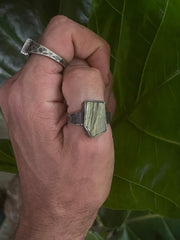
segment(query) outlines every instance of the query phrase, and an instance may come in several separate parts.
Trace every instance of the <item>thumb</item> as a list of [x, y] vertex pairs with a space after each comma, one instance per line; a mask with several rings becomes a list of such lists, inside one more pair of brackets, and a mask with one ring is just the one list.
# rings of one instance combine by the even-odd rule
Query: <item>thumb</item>
[[[75, 60], [68, 66], [64, 73], [63, 78], [62, 91], [67, 104], [67, 111], [69, 115], [76, 112], [80, 112], [83, 108], [83, 101], [104, 101], [105, 87], [103, 79], [100, 71], [94, 68], [88, 66], [86, 62], [78, 60]], [[79, 139], [86, 139], [86, 141], [90, 141], [89, 137], [85, 131], [82, 126], [79, 126], [72, 123], [68, 123], [63, 130], [65, 139], [68, 141], [75, 142]], [[99, 139], [102, 139], [105, 134], [104, 134], [93, 141], [95, 142]], [[107, 134], [111, 134], [110, 126], [107, 127], [108, 131]]]
[[80, 111], [82, 107], [82, 103], [87, 100], [100, 100], [104, 101], [104, 94], [105, 88], [103, 79], [99, 70], [91, 67], [88, 65], [86, 61], [78, 59], [74, 59], [69, 65], [64, 72], [63, 78], [62, 91], [68, 107], [68, 113], [72, 113], [75, 112]]

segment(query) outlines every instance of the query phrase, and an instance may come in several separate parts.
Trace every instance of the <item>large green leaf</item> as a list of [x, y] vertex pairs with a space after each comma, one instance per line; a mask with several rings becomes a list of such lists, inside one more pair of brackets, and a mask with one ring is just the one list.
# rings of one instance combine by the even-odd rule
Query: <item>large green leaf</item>
[[103, 240], [103, 238], [98, 234], [100, 233], [94, 232], [89, 231], [86, 237], [86, 240]]
[[89, 17], [91, 5], [91, 1], [93, 0], [62, 0], [60, 1], [59, 10], [59, 14], [60, 14], [64, 15], [81, 24], [86, 25], [87, 25], [89, 21]]
[[9, 138], [8, 130], [6, 124], [6, 123], [2, 114], [1, 109], [0, 110], [0, 139], [7, 138], [5, 139]]
[[9, 78], [22, 67], [25, 62], [25, 57], [20, 54], [20, 50], [25, 40], [29, 37], [36, 39], [38, 39], [44, 27], [43, 22], [45, 22], [44, 18], [40, 16], [40, 12], [38, 9], [34, 9], [31, 1], [20, 0], [15, 2], [11, 0], [2, 0], [0, 3], [0, 86]]
[[179, 220], [164, 218], [163, 217], [158, 215], [148, 214], [143, 215], [143, 214], [139, 215], [139, 213], [133, 212], [125, 221], [122, 226], [121, 226], [114, 239], [121, 240], [158, 240], [156, 239], [165, 240], [176, 240], [180, 239], [180, 220]]
[[176, 217], [180, 217], [180, 193], [179, 189], [180, 181], [180, 69], [179, 61], [180, 53], [180, 0], [153, 0], [149, 1], [139, 0], [135, 1], [131, 0], [94, 0], [90, 25], [91, 28], [103, 37], [110, 43], [112, 51], [112, 69], [114, 77], [114, 90], [117, 102], [117, 109], [112, 126], [115, 143], [116, 162], [114, 176], [111, 192], [105, 206], [116, 209], [149, 209], [156, 213]]
[[162, 217], [163, 216], [153, 214], [149, 212], [141, 211], [140, 212], [134, 211], [127, 211], [125, 215], [125, 211], [115, 211], [108, 209], [102, 208], [99, 214], [101, 222], [104, 226], [99, 229], [106, 227], [106, 232], [111, 232], [111, 236], [109, 240], [153, 240], [176, 240], [180, 239], [180, 220], [171, 219]]
[[11, 140], [5, 139], [7, 140], [3, 139], [0, 139], [0, 171], [10, 172], [14, 173], [17, 172], [17, 168], [15, 159], [12, 147], [10, 141]]

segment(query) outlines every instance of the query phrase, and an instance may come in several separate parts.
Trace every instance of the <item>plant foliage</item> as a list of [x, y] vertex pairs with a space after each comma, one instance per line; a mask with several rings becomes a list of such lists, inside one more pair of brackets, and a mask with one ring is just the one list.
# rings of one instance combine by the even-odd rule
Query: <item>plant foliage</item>
[[145, 211], [116, 211], [104, 208], [99, 210], [99, 222], [100, 222], [98, 231], [100, 235], [103, 239], [110, 240], [158, 240], [156, 239], [163, 240], [176, 240], [180, 239], [180, 220], [165, 218], [159, 215], [152, 214], [151, 212]]
[[110, 43], [112, 54], [112, 69], [114, 77], [114, 91], [117, 102], [117, 109], [112, 126], [115, 145], [116, 160], [115, 169], [111, 193], [106, 203], [107, 207], [115, 209], [136, 209], [140, 210], [147, 209], [160, 214], [175, 217], [180, 217], [180, 193], [179, 189], [180, 177], [180, 36], [179, 32], [180, 26], [180, 0], [154, 0], [148, 1], [140, 0], [136, 1], [130, 0], [93, 0], [92, 11], [90, 27]]

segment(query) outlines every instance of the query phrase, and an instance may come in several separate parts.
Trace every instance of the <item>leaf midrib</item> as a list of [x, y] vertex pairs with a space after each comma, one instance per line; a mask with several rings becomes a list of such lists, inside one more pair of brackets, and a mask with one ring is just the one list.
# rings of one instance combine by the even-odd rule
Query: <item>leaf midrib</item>
[[132, 108], [129, 112], [125, 112], [113, 122], [112, 127], [115, 128], [115, 127], [120, 124], [118, 123], [125, 119], [133, 124], [134, 124], [135, 127], [141, 131], [143, 130], [144, 133], [153, 137], [155, 137], [159, 139], [160, 140], [166, 141], [166, 142], [177, 145], [178, 145], [179, 147], [180, 143], [173, 140], [170, 140], [160, 136], [158, 136], [155, 134], [151, 133], [139, 126], [133, 122], [132, 121], [129, 117], [140, 103], [144, 100], [151, 94], [151, 96], [157, 92], [160, 88], [167, 84], [174, 79], [179, 75], [180, 75], [180, 71], [179, 69], [167, 79], [165, 80], [155, 88], [148, 91]]
[[126, 224], [133, 223], [134, 222], [147, 220], [155, 218], [161, 218], [161, 216], [157, 214], [147, 214], [147, 215], [136, 217], [131, 218], [126, 220]]
[[131, 184], [135, 184], [133, 185], [140, 187], [153, 193], [153, 194], [166, 200], [172, 204], [175, 205], [176, 208], [180, 209], [180, 207], [177, 203], [165, 196], [159, 193], [154, 191], [148, 187], [140, 184], [141, 183], [137, 183], [132, 181], [128, 179], [118, 175], [114, 173], [114, 177], [118, 178], [118, 180], [122, 180]]
[[127, 118], [127, 121], [132, 125], [138, 130], [146, 134], [147, 135], [162, 141], [168, 143], [179, 146], [180, 148], [180, 142], [175, 141], [159, 136], [156, 134], [152, 133], [141, 127], [131, 119], [129, 118]]
[[[140, 79], [140, 81], [137, 93], [137, 97], [135, 103], [135, 104], [129, 112], [128, 114], [127, 112], [123, 114], [124, 117], [122, 119], [122, 114], [113, 124], [113, 128], [114, 127], [123, 119], [126, 118], [130, 121], [128, 118], [129, 115], [133, 112], [137, 105], [138, 105], [142, 102], [144, 98], [146, 98], [149, 93], [152, 93], [152, 90], [148, 91], [144, 96], [140, 98], [140, 94], [144, 75], [147, 64], [150, 57], [155, 43], [159, 33], [162, 25], [165, 19], [167, 12], [169, 4], [169, 0], [167, 0], [163, 16], [160, 23], [158, 28], [154, 37], [154, 39], [148, 52], [144, 65]], [[180, 146], [180, 143], [173, 140], [169, 140], [163, 137], [159, 136], [158, 136], [143, 129], [143, 132], [146, 133], [146, 134], [159, 139], [160, 140], [173, 144]], [[164, 81], [160, 84], [154, 89], [153, 90], [153, 94], [161, 87], [167, 83], [171, 80], [175, 78], [176, 76], [180, 74], [180, 70], [178, 68], [177, 70], [174, 75], [173, 75], [166, 80]], [[131, 123], [133, 123], [134, 126], [140, 130], [141, 127], [137, 126], [137, 124], [134, 124], [135, 123], [131, 121]], [[124, 14], [122, 14], [122, 19], [124, 16]], [[122, 29], [122, 23], [121, 25], [121, 31]], [[115, 60], [116, 62], [116, 59]]]
[[120, 15], [121, 15], [121, 12], [113, 6], [114, 5], [107, 0], [104, 1], [115, 11]]
[[159, 33], [162, 25], [165, 19], [167, 12], [169, 4], [169, 0], [166, 1], [166, 6], [164, 12], [164, 13], [159, 26], [157, 30], [152, 43], [147, 54], [146, 58], [142, 72], [140, 79], [140, 81], [137, 93], [136, 104], [139, 101], [141, 89], [142, 88], [143, 78], [145, 73], [146, 67], [148, 63], [148, 61], [150, 57], [155, 43]]

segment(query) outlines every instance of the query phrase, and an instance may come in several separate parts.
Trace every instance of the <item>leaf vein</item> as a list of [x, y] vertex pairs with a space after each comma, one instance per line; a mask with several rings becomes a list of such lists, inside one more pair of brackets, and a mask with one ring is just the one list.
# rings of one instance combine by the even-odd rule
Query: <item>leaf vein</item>
[[157, 139], [163, 141], [167, 143], [173, 144], [179, 146], [180, 146], [180, 142], [179, 142], [172, 140], [162, 137], [150, 132], [139, 126], [133, 121], [131, 120], [133, 119], [127, 118], [127, 121], [137, 129], [142, 132], [145, 133], [145, 134]]
[[119, 36], [118, 46], [117, 44], [118, 48], [119, 50], [122, 35], [122, 31], [124, 23], [125, 12], [126, 6], [126, 0], [124, 0], [122, 12], [121, 22]]
[[117, 9], [107, 0], [104, 1], [115, 11], [119, 14], [121, 15], [121, 12]]
[[[162, 87], [167, 84], [172, 80], [175, 79], [179, 74], [180, 76], [180, 70], [178, 69], [177, 69], [174, 74], [173, 74], [167, 79], [157, 86], [156, 87], [156, 88], [149, 90], [145, 95], [141, 97], [137, 103], [135, 104], [133, 109], [130, 109], [132, 110], [128, 112], [124, 112], [124, 114], [123, 114], [114, 121], [112, 125], [114, 127], [116, 127], [119, 122], [120, 120], [121, 122], [121, 119], [127, 118], [134, 110], [138, 104], [139, 104], [146, 98], [151, 94], [151, 96], [156, 93], [156, 91], [160, 89]], [[123, 118], [121, 117], [124, 116]], [[139, 129], [140, 131], [140, 126]], [[130, 119], [129, 120], [130, 122]]]
[[2, 156], [3, 156], [10, 160], [10, 161], [14, 161], [14, 158], [10, 156], [4, 152], [0, 149], [0, 154], [2, 154]]
[[133, 231], [132, 230], [129, 226], [126, 226], [127, 230], [132, 234], [132, 236], [136, 238], [135, 240], [143, 240], [137, 235], [138, 234]]
[[142, 86], [144, 74], [145, 74], [145, 70], [149, 59], [152, 52], [152, 50], [156, 41], [158, 35], [160, 31], [162, 25], [164, 21], [167, 11], [169, 3], [169, 0], [167, 0], [166, 3], [166, 4], [163, 16], [161, 20], [161, 22], [157, 30], [152, 43], [151, 47], [150, 47], [148, 52], [147, 55], [144, 65], [140, 79], [140, 81], [137, 93], [136, 103], [137, 103], [139, 99]]
[[132, 196], [135, 202], [137, 202], [137, 200], [135, 194], [133, 190], [132, 185], [133, 184], [129, 183], [129, 188]]
[[148, 220], [154, 218], [161, 218], [161, 216], [157, 214], [148, 214], [148, 215], [137, 217], [132, 218], [127, 220], [127, 225], [129, 223], [133, 223], [134, 222]]
[[148, 187], [138, 183], [132, 181], [128, 179], [123, 177], [116, 174], [114, 174], [114, 178], [115, 177], [119, 179], [135, 185], [149, 191], [158, 196], [168, 201], [176, 207], [180, 209], [180, 207], [177, 203], [165, 196], [159, 193], [154, 191]]
[[169, 235], [171, 238], [171, 240], [176, 240], [172, 232], [169, 227], [165, 221], [162, 217], [159, 218], [162, 220], [163, 224], [164, 225], [166, 229], [169, 234]]

